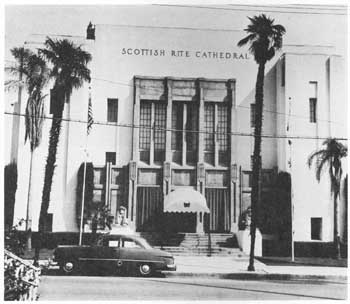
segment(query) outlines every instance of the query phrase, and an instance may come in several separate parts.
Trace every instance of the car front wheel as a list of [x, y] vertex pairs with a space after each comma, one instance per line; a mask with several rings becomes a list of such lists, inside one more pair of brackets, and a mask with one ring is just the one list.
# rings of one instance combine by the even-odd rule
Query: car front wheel
[[67, 275], [71, 275], [71, 274], [79, 272], [78, 271], [78, 262], [74, 260], [67, 260], [62, 263], [61, 268], [62, 272]]
[[151, 275], [153, 271], [152, 266], [151, 264], [147, 263], [141, 263], [138, 268], [140, 276], [146, 277]]

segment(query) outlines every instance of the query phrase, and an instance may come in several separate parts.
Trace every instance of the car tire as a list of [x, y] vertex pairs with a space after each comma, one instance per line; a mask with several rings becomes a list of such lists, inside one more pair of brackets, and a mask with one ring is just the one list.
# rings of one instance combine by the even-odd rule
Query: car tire
[[147, 277], [151, 276], [153, 272], [153, 268], [151, 264], [149, 263], [142, 263], [138, 265], [138, 271], [139, 275], [143, 277]]
[[67, 261], [63, 261], [60, 268], [61, 268], [61, 272], [66, 275], [70, 275], [75, 274], [79, 272], [79, 268], [78, 261], [74, 260], [65, 260]]

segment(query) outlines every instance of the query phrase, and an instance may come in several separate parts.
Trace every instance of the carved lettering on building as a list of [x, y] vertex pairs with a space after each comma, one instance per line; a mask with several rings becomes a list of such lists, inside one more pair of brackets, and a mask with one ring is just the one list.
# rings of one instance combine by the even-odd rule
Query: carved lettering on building
[[121, 54], [125, 56], [142, 56], [157, 57], [161, 57], [168, 56], [166, 57], [185, 58], [210, 59], [225, 60], [250, 60], [248, 53], [243, 53], [227, 51], [218, 51], [198, 50], [194, 51], [186, 50], [178, 50], [170, 49], [172, 50], [160, 49], [138, 48], [121, 48]]

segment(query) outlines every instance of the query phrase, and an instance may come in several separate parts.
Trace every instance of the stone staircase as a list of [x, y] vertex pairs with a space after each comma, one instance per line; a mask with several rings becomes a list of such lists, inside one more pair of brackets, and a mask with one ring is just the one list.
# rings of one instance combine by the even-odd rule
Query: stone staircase
[[200, 234], [194, 233], [170, 233], [166, 234], [156, 233], [140, 233], [140, 235], [148, 241], [153, 247], [170, 252], [174, 255], [189, 256], [213, 256], [233, 256], [239, 258], [245, 255], [243, 254], [238, 247], [236, 239], [233, 234], [223, 233]]

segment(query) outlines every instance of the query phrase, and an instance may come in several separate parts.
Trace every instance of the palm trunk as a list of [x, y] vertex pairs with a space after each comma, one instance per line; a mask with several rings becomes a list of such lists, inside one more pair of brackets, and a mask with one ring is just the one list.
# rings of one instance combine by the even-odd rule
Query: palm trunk
[[253, 160], [252, 183], [251, 206], [251, 218], [250, 233], [251, 237], [250, 252], [248, 271], [255, 271], [254, 262], [255, 238], [256, 234], [257, 220], [257, 208], [261, 200], [261, 143], [262, 121], [263, 97], [264, 78], [265, 62], [259, 64], [256, 84], [255, 105], [256, 110], [255, 117], [254, 144]]
[[32, 250], [32, 229], [31, 231], [32, 223], [32, 219], [31, 192], [31, 187], [33, 175], [32, 176], [32, 171], [33, 157], [34, 151], [31, 151], [30, 163], [29, 178], [28, 190], [27, 201], [27, 210], [26, 221], [27, 241], [27, 250], [30, 251]]
[[53, 116], [52, 125], [51, 125], [49, 142], [48, 157], [46, 163], [45, 170], [44, 185], [42, 194], [42, 198], [41, 209], [40, 211], [38, 232], [39, 232], [37, 245], [35, 249], [35, 264], [39, 259], [39, 254], [41, 246], [42, 235], [46, 228], [47, 220], [48, 209], [50, 201], [50, 197], [55, 166], [56, 160], [57, 150], [62, 121], [62, 117], [64, 106], [64, 97], [62, 100], [62, 95], [54, 102], [57, 102], [57, 108]]
[[336, 259], [341, 259], [340, 244], [340, 238], [338, 226], [338, 204], [339, 188], [337, 184], [335, 191], [334, 192], [334, 243], [335, 255]]

